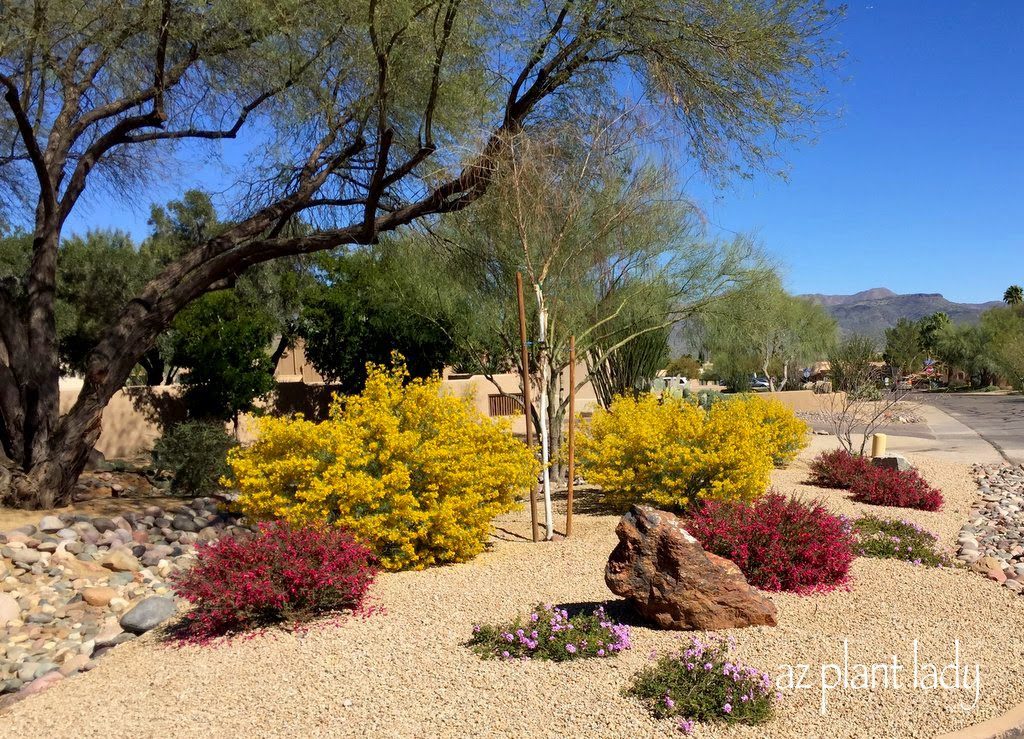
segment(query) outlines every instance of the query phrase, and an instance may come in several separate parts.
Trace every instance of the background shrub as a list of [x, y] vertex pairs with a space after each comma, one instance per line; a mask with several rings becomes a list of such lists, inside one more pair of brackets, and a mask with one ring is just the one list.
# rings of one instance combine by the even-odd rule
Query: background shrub
[[570, 616], [568, 612], [551, 604], [543, 605], [537, 604], [529, 616], [501, 626], [476, 625], [468, 646], [485, 658], [520, 659], [543, 659], [557, 661], [585, 658], [601, 658], [613, 656], [630, 647], [630, 628], [614, 621], [606, 613], [603, 606], [596, 609], [592, 615], [578, 614]]
[[234, 436], [227, 432], [223, 423], [212, 421], [186, 421], [175, 425], [164, 432], [154, 445], [153, 454], [154, 464], [157, 468], [172, 472], [172, 491], [179, 495], [204, 496], [220, 489], [220, 480], [231, 473], [226, 459], [229, 451], [239, 445]]
[[774, 698], [771, 679], [767, 672], [743, 665], [730, 656], [732, 644], [712, 634], [709, 638], [692, 637], [689, 647], [676, 653], [660, 657], [655, 664], [638, 673], [625, 694], [638, 697], [657, 718], [681, 717], [680, 727], [687, 735], [692, 729], [692, 720], [755, 724], [762, 723], [771, 717]]
[[854, 480], [850, 488], [852, 500], [874, 505], [913, 508], [928, 511], [938, 511], [944, 502], [940, 491], [930, 486], [915, 469], [903, 471], [870, 466], [865, 473]]
[[811, 463], [811, 476], [809, 483], [821, 487], [841, 489], [849, 489], [857, 479], [867, 474], [873, 466], [870, 459], [861, 455], [855, 455], [844, 449], [839, 449], [832, 451], [822, 452]]
[[186, 616], [187, 638], [202, 641], [221, 635], [284, 622], [302, 622], [318, 616], [348, 609], [359, 609], [375, 575], [374, 559], [369, 550], [341, 529], [322, 527], [294, 527], [282, 522], [263, 523], [252, 536], [225, 537], [211, 543], [198, 545], [196, 566], [174, 576], [173, 585], [178, 594], [195, 606]]
[[729, 402], [714, 403], [708, 412], [681, 397], [667, 394], [660, 398], [653, 395], [616, 398], [608, 410], [597, 410], [581, 432], [577, 452], [581, 470], [588, 482], [601, 486], [602, 501], [618, 511], [641, 501], [664, 508], [680, 510], [699, 500], [751, 500], [763, 494], [768, 486], [772, 460], [764, 440], [763, 427], [745, 413], [742, 405]]
[[261, 418], [259, 439], [249, 447], [236, 449], [228, 458], [240, 492], [238, 503], [244, 513], [258, 518], [281, 518], [296, 524], [325, 522], [345, 527], [376, 553], [385, 569], [423, 568], [430, 565], [467, 560], [483, 550], [493, 517], [514, 508], [522, 492], [534, 481], [539, 466], [528, 449], [511, 435], [506, 424], [482, 416], [467, 400], [443, 393], [438, 377], [408, 382], [403, 366], [390, 371], [370, 364], [364, 392], [334, 403], [328, 420], [318, 424], [299, 418]]
[[728, 400], [730, 396], [717, 390], [703, 389], [692, 390], [686, 387], [682, 393], [682, 397], [695, 403], [706, 411], [716, 403]]
[[857, 555], [876, 558], [892, 558], [930, 566], [947, 566], [952, 562], [947, 555], [936, 551], [937, 537], [917, 524], [909, 521], [887, 519], [874, 516], [865, 516], [853, 522], [857, 540]]
[[687, 529], [707, 551], [731, 560], [738, 566], [752, 585], [765, 590], [804, 592], [835, 587], [846, 580], [854, 555], [854, 541], [848, 520], [830, 513], [819, 501], [805, 502], [773, 492], [753, 504], [708, 501], [690, 516]]

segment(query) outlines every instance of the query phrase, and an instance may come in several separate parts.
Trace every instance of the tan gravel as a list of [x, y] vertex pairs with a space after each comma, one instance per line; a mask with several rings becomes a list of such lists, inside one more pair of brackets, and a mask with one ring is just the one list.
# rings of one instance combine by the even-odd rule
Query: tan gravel
[[[93, 671], [72, 678], [18, 704], [0, 719], [3, 737], [253, 737], [257, 736], [464, 737], [680, 737], [672, 721], [655, 721], [621, 691], [654, 650], [672, 649], [680, 634], [635, 628], [633, 650], [615, 659], [556, 664], [482, 661], [462, 646], [474, 622], [506, 620], [537, 602], [596, 603], [611, 598], [603, 583], [603, 563], [615, 543], [615, 516], [577, 514], [573, 539], [537, 545], [524, 541], [529, 529], [525, 510], [497, 521], [495, 547], [469, 564], [382, 576], [374, 594], [385, 612], [315, 629], [304, 636], [279, 633], [211, 648], [163, 646], [153, 634], [113, 650]], [[801, 737], [932, 736], [993, 717], [1024, 698], [1024, 599], [968, 571], [916, 568], [904, 562], [857, 560], [851, 589], [817, 596], [772, 595], [779, 612], [779, 627], [735, 630], [741, 660], [779, 674], [779, 665], [808, 663], [807, 689], [785, 690], [777, 717], [761, 727], [699, 725], [698, 737]], [[843, 640], [848, 640], [851, 663], [912, 662], [914, 639], [919, 640], [919, 661], [943, 665], [952, 659], [954, 639], [961, 640], [961, 664], [981, 664], [981, 692], [979, 705], [968, 713], [955, 708], [964, 693], [942, 690], [835, 689], [829, 693], [827, 715], [820, 715], [820, 666], [843, 661]], [[911, 458], [946, 495], [947, 506], [940, 514], [873, 509], [921, 522], [951, 545], [975, 495], [966, 464]], [[857, 515], [871, 507], [850, 503], [843, 493], [803, 487], [809, 449], [791, 469], [774, 474], [777, 489], [825, 498], [836, 511]]]

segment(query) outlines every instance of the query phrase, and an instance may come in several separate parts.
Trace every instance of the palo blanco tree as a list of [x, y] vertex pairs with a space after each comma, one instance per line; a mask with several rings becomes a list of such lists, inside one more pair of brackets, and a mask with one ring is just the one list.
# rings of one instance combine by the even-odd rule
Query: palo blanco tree
[[[434, 231], [436, 258], [454, 278], [477, 329], [461, 331], [466, 366], [490, 377], [499, 393], [505, 393], [493, 373], [515, 368], [521, 374], [515, 277], [521, 271], [528, 294], [528, 331], [532, 352], [530, 371], [537, 408], [526, 409], [538, 432], [543, 465], [543, 488], [549, 538], [552, 533], [551, 498], [552, 478], [560, 479], [562, 431], [570, 395], [588, 382], [609, 378], [609, 367], [623, 353], [654, 336], [664, 344], [669, 327], [699, 311], [733, 285], [748, 278], [752, 253], [747, 243], [722, 244], [706, 241], [695, 227], [692, 208], [679, 198], [667, 169], [636, 162], [631, 126], [616, 118], [587, 131], [560, 126], [540, 132], [520, 133], [507, 143], [487, 196], [473, 209]], [[566, 387], [570, 340], [572, 336], [588, 368], [579, 374], [576, 387]], [[426, 313], [452, 314], [435, 308], [422, 309]], [[449, 301], [454, 290], [444, 291]]]

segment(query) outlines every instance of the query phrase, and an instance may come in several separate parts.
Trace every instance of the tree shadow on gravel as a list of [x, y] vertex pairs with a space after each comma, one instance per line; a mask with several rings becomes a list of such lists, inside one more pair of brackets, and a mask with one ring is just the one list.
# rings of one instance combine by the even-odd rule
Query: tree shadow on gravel
[[603, 515], [622, 515], [625, 511], [609, 505], [603, 501], [600, 488], [595, 486], [581, 485], [574, 489], [574, 514]]
[[555, 607], [567, 611], [570, 618], [579, 615], [592, 615], [596, 609], [603, 606], [607, 615], [616, 622], [631, 626], [652, 628], [651, 624], [640, 616], [627, 600], [621, 599], [609, 599], [611, 600], [558, 603]]

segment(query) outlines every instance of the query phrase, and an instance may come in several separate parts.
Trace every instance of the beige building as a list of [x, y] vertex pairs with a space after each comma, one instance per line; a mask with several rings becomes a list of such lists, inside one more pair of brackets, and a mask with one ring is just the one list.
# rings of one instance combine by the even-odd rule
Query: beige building
[[[520, 378], [517, 374], [504, 373], [488, 378], [484, 376], [454, 373], [449, 367], [442, 374], [444, 386], [459, 397], [472, 398], [475, 406], [482, 414], [491, 417], [505, 417], [510, 418], [513, 432], [520, 435], [525, 434], [524, 417], [520, 403], [522, 398]], [[326, 387], [324, 379], [306, 360], [302, 342], [283, 353], [274, 375], [280, 384], [300, 383], [312, 387]], [[588, 382], [582, 386], [576, 395], [576, 411], [587, 416], [598, 404], [593, 386]], [[577, 377], [584, 377], [587, 369], [580, 364], [577, 368]], [[568, 370], [563, 376], [563, 386], [568, 386]]]

